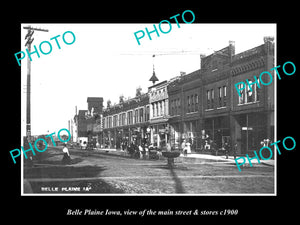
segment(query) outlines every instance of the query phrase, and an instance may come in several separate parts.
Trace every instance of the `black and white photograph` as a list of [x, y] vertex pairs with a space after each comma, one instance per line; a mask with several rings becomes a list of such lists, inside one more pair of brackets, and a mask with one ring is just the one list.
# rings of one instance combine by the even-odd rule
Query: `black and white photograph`
[[3, 8], [2, 33], [3, 44], [2, 105], [2, 167], [1, 193], [5, 197], [3, 211], [4, 220], [13, 222], [20, 218], [23, 223], [36, 224], [46, 223], [85, 224], [203, 224], [239, 224], [243, 223], [270, 224], [279, 220], [297, 221], [298, 209], [296, 202], [298, 190], [298, 152], [296, 143], [298, 130], [297, 88], [297, 18], [296, 5], [288, 2], [218, 2], [200, 1], [193, 6], [180, 6], [176, 3], [130, 2], [113, 2], [113, 8], [106, 2], [66, 2], [67, 6], [53, 2], [25, 2]]
[[[191, 10], [186, 10], [174, 19], [161, 18], [161, 23], [24, 23], [20, 24], [21, 34], [21, 51], [15, 55], [16, 67], [21, 65], [21, 150], [11, 152], [12, 165], [18, 157], [21, 164], [21, 195], [26, 196], [87, 196], [91, 195], [122, 196], [277, 196], [276, 158], [278, 154], [276, 147], [276, 104], [278, 76], [274, 68], [277, 64], [277, 23], [192, 23], [195, 15]], [[281, 62], [280, 75], [293, 73], [293, 63]], [[283, 142], [291, 149], [293, 139]]]

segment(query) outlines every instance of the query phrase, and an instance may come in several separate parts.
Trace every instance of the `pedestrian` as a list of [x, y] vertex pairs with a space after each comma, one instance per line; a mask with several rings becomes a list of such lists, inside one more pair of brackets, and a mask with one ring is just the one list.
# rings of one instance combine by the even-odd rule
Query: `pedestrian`
[[62, 150], [64, 155], [63, 156], [62, 161], [64, 164], [68, 164], [71, 163], [71, 159], [70, 156], [69, 151], [66, 144], [64, 144], [64, 146]]
[[139, 158], [142, 159], [143, 159], [144, 153], [143, 147], [140, 145], [138, 146], [139, 152]]
[[215, 141], [211, 140], [210, 141], [210, 148], [212, 152], [214, 152], [217, 157], [218, 154], [218, 147]]
[[229, 146], [228, 142], [226, 142], [224, 143], [224, 147], [226, 158], [227, 159], [228, 159], [229, 151]]
[[191, 154], [191, 145], [189, 141], [187, 141], [186, 143], [186, 147], [187, 151], [186, 149], [187, 153], [187, 154]]
[[167, 141], [166, 148], [167, 151], [171, 151], [171, 144], [168, 142]]
[[186, 144], [186, 140], [183, 140], [182, 144], [181, 145], [181, 149], [184, 155], [185, 157], [187, 153]]
[[149, 159], [149, 149], [147, 144], [145, 144], [145, 149], [144, 147], [145, 151], [145, 159]]
[[234, 159], [236, 159], [237, 151], [237, 143], [235, 143], [233, 147], [233, 153]]

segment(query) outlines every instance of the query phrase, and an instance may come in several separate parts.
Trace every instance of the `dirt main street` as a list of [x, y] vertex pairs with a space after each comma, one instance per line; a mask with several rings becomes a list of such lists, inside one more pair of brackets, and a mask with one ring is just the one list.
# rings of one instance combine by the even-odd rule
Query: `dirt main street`
[[70, 150], [72, 162], [69, 166], [61, 164], [62, 154], [60, 149], [49, 148], [46, 154], [38, 160], [35, 161], [33, 166], [24, 168], [24, 179], [29, 189], [24, 189], [24, 193], [28, 192], [47, 194], [62, 194], [77, 193], [84, 194], [88, 193], [109, 194], [210, 194], [274, 194], [274, 167], [270, 166], [259, 166], [244, 168], [241, 173], [236, 169], [236, 165], [224, 162], [214, 162], [210, 161], [201, 163], [189, 163], [185, 162], [177, 163], [174, 168], [169, 168], [166, 163], [166, 160], [151, 160], [133, 159], [124, 157], [101, 154], [94, 151], [86, 151], [74, 149]]

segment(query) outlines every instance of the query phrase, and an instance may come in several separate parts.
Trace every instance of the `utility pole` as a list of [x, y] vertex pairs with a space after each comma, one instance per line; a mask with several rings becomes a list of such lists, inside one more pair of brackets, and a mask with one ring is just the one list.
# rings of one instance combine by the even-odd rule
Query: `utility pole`
[[[31, 93], [31, 61], [28, 56], [27, 63], [27, 96], [26, 115], [26, 134], [28, 142], [31, 135], [31, 101], [30, 103], [31, 96], [30, 91]], [[25, 46], [29, 47], [28, 48], [28, 51], [31, 52], [31, 45], [34, 39], [35, 38], [32, 38], [34, 31], [39, 31], [48, 32], [48, 30], [44, 29], [36, 28], [30, 27], [32, 26], [23, 27], [23, 29], [28, 29], [28, 32], [25, 37], [25, 41], [27, 39]]]

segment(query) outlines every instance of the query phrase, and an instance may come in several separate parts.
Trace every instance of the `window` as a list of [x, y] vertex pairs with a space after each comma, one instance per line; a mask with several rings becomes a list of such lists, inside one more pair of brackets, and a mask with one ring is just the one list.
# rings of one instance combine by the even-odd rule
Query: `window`
[[144, 110], [145, 109], [141, 108], [139, 110], [139, 122], [145, 122], [143, 121], [144, 117]]
[[113, 127], [116, 127], [117, 125], [117, 117], [119, 116], [115, 115], [113, 117]]
[[191, 112], [194, 112], [195, 111], [194, 102], [194, 95], [192, 95], [191, 98]]
[[227, 92], [226, 86], [220, 86], [222, 87], [218, 87], [218, 107], [222, 107], [226, 106], [226, 94], [227, 96], [226, 90]]
[[222, 87], [218, 87], [219, 97], [219, 107], [222, 107], [222, 90], [223, 92]]
[[127, 112], [127, 125], [130, 125], [131, 124], [130, 117], [131, 119], [130, 113], [133, 113], [131, 112]]
[[214, 108], [214, 89], [211, 89], [211, 109]]
[[150, 107], [148, 106], [147, 105], [146, 110], [145, 121], [149, 121], [150, 115], [149, 116], [150, 111]]
[[123, 126], [127, 124], [125, 124], [126, 120], [126, 114], [124, 112], [122, 115], [122, 124]]
[[133, 124], [133, 111], [130, 111], [129, 114], [129, 118], [130, 116], [129, 121], [130, 119], [130, 124]]
[[205, 108], [209, 109], [210, 107], [210, 90], [207, 90], [206, 93], [207, 107]]
[[138, 119], [139, 119], [138, 114], [138, 110], [137, 108], [134, 112], [134, 123], [138, 123], [139, 122]]
[[170, 107], [171, 107], [170, 114], [171, 116], [175, 115], [175, 100], [171, 100]]
[[103, 129], [106, 128], [105, 125], [105, 118], [103, 116], [102, 121], [102, 127]]
[[198, 96], [199, 95], [195, 94], [195, 111], [198, 111]]
[[[197, 94], [193, 94], [187, 97], [187, 113], [196, 112], [198, 111], [198, 96]], [[179, 99], [178, 100], [179, 102]]]
[[104, 128], [103, 126], [104, 129], [107, 128], [106, 119], [106, 117], [103, 117], [103, 124]]
[[[247, 86], [246, 84], [246, 88], [240, 91], [240, 95], [238, 95], [239, 101], [238, 99], [238, 104], [242, 104], [258, 102], [260, 98], [260, 91], [257, 85], [257, 83], [255, 83], [251, 85], [251, 89], [248, 84]], [[245, 86], [241, 84], [239, 84], [238, 87], [240, 89], [241, 89]], [[248, 82], [251, 83], [251, 81]]]
[[227, 87], [225, 86], [223, 86], [223, 106], [226, 106], [227, 102]]
[[213, 109], [214, 107], [214, 89], [209, 89], [211, 90], [207, 90], [206, 93], [207, 104], [206, 109]]
[[110, 115], [108, 122], [108, 128], [111, 128], [112, 126], [112, 117]]
[[152, 103], [152, 116], [155, 117], [155, 105], [156, 104]]

